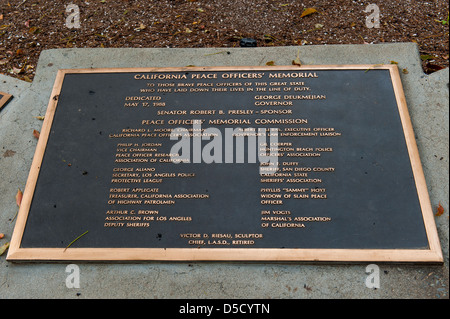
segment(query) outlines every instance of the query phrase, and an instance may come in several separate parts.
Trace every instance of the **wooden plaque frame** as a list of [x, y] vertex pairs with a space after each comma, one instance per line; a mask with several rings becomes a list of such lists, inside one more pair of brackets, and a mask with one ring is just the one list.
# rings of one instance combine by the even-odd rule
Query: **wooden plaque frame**
[[[59, 70], [54, 84], [45, 118], [24, 193], [7, 258], [10, 261], [145, 261], [254, 261], [337, 262], [403, 262], [426, 263], [443, 263], [443, 257], [423, 171], [405, 98], [397, 65], [326, 65], [314, 66], [298, 66], [244, 67], [196, 67], [174, 68], [141, 68], [81, 69]], [[300, 249], [247, 248], [104, 248], [22, 248], [21, 243], [40, 169], [58, 102], [57, 96], [59, 95], [65, 75], [69, 73], [100, 73], [135, 72], [216, 71], [251, 71], [268, 69], [272, 71], [277, 70], [289, 71], [324, 70], [366, 70], [387, 69], [390, 73], [393, 87], [416, 186], [426, 232], [428, 239], [429, 249]]]
[[2, 92], [0, 92], [0, 97], [1, 95], [0, 102], [0, 110], [10, 101], [13, 96], [9, 94]]

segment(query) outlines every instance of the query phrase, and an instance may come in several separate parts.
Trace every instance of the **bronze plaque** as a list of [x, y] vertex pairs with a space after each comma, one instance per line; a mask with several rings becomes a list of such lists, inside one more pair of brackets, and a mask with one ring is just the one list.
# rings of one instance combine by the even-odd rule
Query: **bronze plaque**
[[333, 65], [329, 66], [237, 67], [197, 67], [175, 68], [60, 70], [57, 76], [26, 187], [8, 256], [10, 261], [29, 260], [136, 261], [140, 260], [191, 261], [324, 261], [347, 262], [442, 262], [442, 255], [424, 177], [399, 75], [396, 65]]
[[0, 110], [11, 100], [12, 96], [12, 95], [2, 92], [0, 92]]

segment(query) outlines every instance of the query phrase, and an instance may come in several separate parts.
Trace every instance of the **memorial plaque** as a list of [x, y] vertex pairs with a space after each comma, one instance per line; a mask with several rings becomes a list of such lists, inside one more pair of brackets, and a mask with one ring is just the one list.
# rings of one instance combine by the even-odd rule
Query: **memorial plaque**
[[332, 66], [207, 67], [124, 69], [75, 69], [58, 71], [17, 220], [8, 256], [11, 261], [127, 261], [150, 260], [177, 261], [293, 261], [366, 262], [442, 262], [442, 254], [417, 148], [398, 71], [396, 65], [330, 65]]
[[12, 95], [2, 92], [0, 92], [0, 110], [11, 100], [12, 96]]

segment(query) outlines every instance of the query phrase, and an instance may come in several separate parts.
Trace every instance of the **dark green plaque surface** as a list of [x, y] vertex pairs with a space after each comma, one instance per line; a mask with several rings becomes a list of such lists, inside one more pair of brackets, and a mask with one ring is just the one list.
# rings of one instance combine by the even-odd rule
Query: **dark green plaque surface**
[[[324, 66], [318, 67], [134, 69], [60, 70], [52, 95], [24, 198], [26, 202], [17, 222], [9, 260], [255, 260], [398, 261], [438, 262], [441, 257], [425, 184], [397, 70], [392, 66]], [[259, 142], [252, 148], [251, 139], [244, 138], [244, 162], [239, 162], [235, 143], [231, 163], [225, 159], [230, 149], [225, 146], [226, 129], [240, 129], [278, 129], [278, 141], [274, 143], [266, 136], [267, 147]], [[190, 163], [171, 163], [171, 149], [178, 140], [170, 140], [169, 135], [174, 128], [183, 128], [195, 135], [190, 140]], [[249, 159], [253, 150], [257, 153], [278, 150], [278, 171], [273, 175], [260, 175], [261, 162]], [[198, 136], [208, 128], [218, 134], [209, 138]], [[197, 132], [192, 120], [201, 120], [201, 130]], [[215, 155], [213, 163], [204, 162]]]

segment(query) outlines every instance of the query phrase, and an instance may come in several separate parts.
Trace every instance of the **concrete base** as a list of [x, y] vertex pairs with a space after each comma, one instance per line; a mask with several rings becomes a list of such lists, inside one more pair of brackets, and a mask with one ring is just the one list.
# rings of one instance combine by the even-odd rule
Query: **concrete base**
[[58, 68], [137, 67], [178, 67], [190, 65], [203, 66], [263, 65], [270, 60], [277, 65], [290, 65], [299, 52], [302, 64], [388, 64], [392, 61], [398, 62], [399, 68], [408, 70], [401, 75], [433, 208], [441, 203], [447, 212], [436, 219], [445, 261], [443, 266], [380, 264], [380, 289], [370, 289], [365, 286], [367, 264], [342, 265], [285, 263], [168, 263], [110, 264], [80, 263], [80, 288], [67, 288], [66, 283], [66, 264], [28, 263], [19, 264], [7, 262], [4, 255], [0, 257], [0, 298], [7, 298], [448, 298], [448, 259], [449, 139], [448, 69], [426, 76], [422, 71], [417, 45], [410, 43], [395, 44], [310, 46], [294, 47], [252, 48], [160, 49], [65, 49], [42, 51], [37, 70], [37, 74], [32, 85], [4, 76], [0, 76], [0, 90], [16, 96], [0, 113], [0, 231], [6, 234], [0, 245], [8, 241], [12, 235], [17, 207], [14, 199], [18, 188], [24, 189], [37, 141], [32, 135], [33, 129], [40, 130], [42, 122], [34, 117], [44, 115]]

